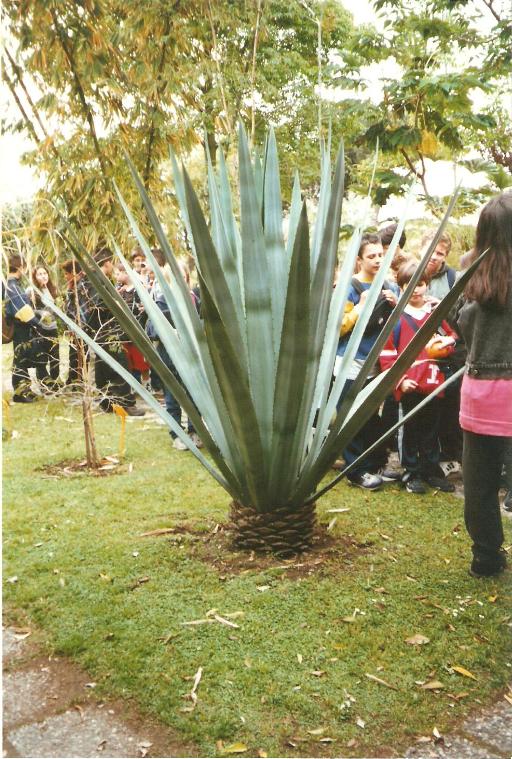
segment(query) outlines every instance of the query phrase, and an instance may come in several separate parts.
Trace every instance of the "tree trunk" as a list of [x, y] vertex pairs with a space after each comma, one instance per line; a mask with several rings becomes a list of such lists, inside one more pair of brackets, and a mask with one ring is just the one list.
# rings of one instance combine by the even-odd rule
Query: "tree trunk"
[[270, 552], [284, 557], [304, 551], [311, 547], [316, 521], [315, 504], [310, 504], [300, 507], [278, 508], [268, 512], [258, 512], [252, 508], [243, 506], [239, 502], [232, 501], [230, 515], [235, 531], [234, 543], [237, 548], [249, 549], [261, 552]]

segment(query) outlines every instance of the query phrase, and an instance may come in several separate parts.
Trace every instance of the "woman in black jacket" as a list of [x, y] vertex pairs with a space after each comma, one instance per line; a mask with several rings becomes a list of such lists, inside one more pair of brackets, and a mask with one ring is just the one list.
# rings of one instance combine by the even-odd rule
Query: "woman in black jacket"
[[512, 192], [504, 192], [487, 203], [480, 216], [477, 227], [474, 253], [475, 257], [489, 249], [488, 254], [473, 276], [465, 290], [466, 302], [459, 311], [458, 325], [467, 347], [468, 352], [461, 392], [460, 420], [464, 435], [463, 468], [466, 526], [473, 543], [473, 559], [470, 570], [475, 577], [486, 577], [498, 574], [506, 568], [506, 555], [502, 548], [504, 538], [499, 501], [502, 468], [512, 444]]

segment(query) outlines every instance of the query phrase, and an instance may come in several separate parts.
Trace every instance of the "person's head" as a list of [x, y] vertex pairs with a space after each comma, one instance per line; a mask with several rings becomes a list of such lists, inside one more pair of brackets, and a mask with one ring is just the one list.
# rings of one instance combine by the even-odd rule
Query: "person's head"
[[152, 248], [151, 251], [157, 263], [160, 267], [164, 266], [166, 262], [165, 256], [163, 252], [160, 248]]
[[[385, 227], [379, 231], [379, 233], [384, 251], [385, 252], [387, 251], [395, 234], [398, 224], [394, 223]], [[404, 230], [399, 239], [395, 255], [405, 247], [406, 241], [406, 235]]]
[[[452, 245], [452, 241], [448, 233], [443, 233], [440, 237], [434, 250], [427, 264], [426, 271], [430, 278], [433, 277], [441, 271], [451, 250]], [[421, 247], [423, 251], [430, 245], [436, 234], [436, 231], [429, 231], [423, 235], [421, 242]]]
[[67, 284], [71, 282], [83, 272], [79, 263], [79, 262], [73, 259], [67, 259], [61, 266], [62, 271]]
[[140, 274], [145, 266], [146, 262], [146, 258], [141, 248], [137, 246], [133, 251], [131, 255], [131, 264], [133, 268], [136, 272]]
[[492, 198], [485, 206], [481, 212], [477, 226], [474, 250], [475, 259], [486, 250], [490, 251], [484, 260], [478, 267], [466, 287], [465, 292], [467, 298], [478, 302], [482, 305], [486, 304], [498, 307], [505, 307], [512, 278], [512, 192], [508, 191]]
[[[410, 297], [409, 302], [412, 306], [418, 308], [424, 305], [425, 301], [425, 297], [429, 282], [428, 274], [424, 271]], [[398, 270], [396, 278], [396, 282], [402, 291], [405, 290], [416, 272], [418, 267], [417, 262], [408, 260]]]
[[17, 254], [13, 254], [9, 259], [9, 275], [21, 276], [25, 272], [26, 268], [26, 264], [24, 259], [21, 255]]
[[358, 253], [358, 262], [359, 266], [358, 273], [362, 275], [365, 279], [373, 280], [379, 270], [383, 256], [383, 247], [379, 235], [375, 234], [369, 234], [362, 237]]
[[117, 264], [114, 270], [114, 276], [115, 280], [118, 285], [130, 285], [130, 279], [128, 274], [126, 270], [122, 264]]
[[102, 244], [97, 247], [93, 257], [94, 260], [101, 269], [106, 276], [111, 276], [113, 272], [113, 255], [109, 248]]
[[43, 265], [38, 265], [33, 269], [32, 274], [32, 281], [35, 286], [39, 288], [47, 288], [53, 298], [56, 296], [56, 290], [51, 279], [47, 268]]

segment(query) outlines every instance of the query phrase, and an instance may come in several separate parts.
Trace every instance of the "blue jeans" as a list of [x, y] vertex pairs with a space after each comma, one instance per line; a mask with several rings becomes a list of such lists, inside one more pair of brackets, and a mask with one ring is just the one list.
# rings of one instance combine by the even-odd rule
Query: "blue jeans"
[[[164, 385], [164, 396], [166, 409], [170, 416], [174, 418], [177, 423], [181, 426], [182, 409], [178, 402], [171, 392]], [[157, 345], [157, 350], [159, 355], [162, 360], [183, 387], [183, 384], [179, 375], [176, 369], [162, 343], [159, 341]], [[188, 420], [187, 427], [187, 432], [190, 434], [196, 432], [189, 418]], [[173, 440], [177, 437], [176, 433], [172, 430], [170, 430], [170, 434]]]

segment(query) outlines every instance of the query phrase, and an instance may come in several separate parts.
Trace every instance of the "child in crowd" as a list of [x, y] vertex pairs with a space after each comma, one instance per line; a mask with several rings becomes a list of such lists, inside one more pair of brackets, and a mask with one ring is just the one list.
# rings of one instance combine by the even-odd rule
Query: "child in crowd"
[[[122, 264], [118, 263], [115, 270], [116, 289], [143, 328], [146, 322], [146, 314], [136, 290], [130, 279], [126, 270]], [[127, 341], [122, 344], [127, 357], [130, 373], [141, 383], [143, 376], [148, 376], [150, 367], [143, 355], [138, 349], [133, 342]]]
[[[454, 486], [446, 478], [439, 464], [440, 449], [439, 442], [439, 397], [435, 397], [399, 430], [399, 451], [401, 463], [405, 471], [403, 479], [407, 492], [423, 495], [426, 491], [425, 483], [444, 492], [453, 492]], [[380, 361], [383, 370], [390, 368], [431, 314], [432, 306], [426, 299], [428, 277], [425, 273], [417, 284], [399, 321], [389, 338], [381, 354]], [[400, 413], [402, 417], [416, 407], [424, 398], [444, 381], [437, 364], [429, 355], [428, 346], [420, 352], [415, 361], [398, 382], [395, 391], [395, 397], [400, 403]], [[409, 262], [400, 267], [397, 276], [397, 283], [403, 292], [417, 270], [417, 264]], [[444, 320], [441, 328], [445, 335], [444, 344], [448, 351], [455, 344], [455, 333]]]
[[[358, 271], [352, 280], [341, 328], [341, 335], [337, 352], [339, 358], [344, 355], [352, 331], [358, 319], [370, 288], [380, 268], [383, 257], [383, 248], [379, 235], [371, 234], [362, 238], [358, 254]], [[341, 396], [340, 404], [356, 378], [379, 334], [397, 302], [399, 292], [397, 286], [386, 281], [360, 343]], [[367, 490], [375, 490], [381, 487], [382, 482], [397, 478], [390, 472], [383, 471], [387, 456], [384, 450], [375, 452], [357, 465], [347, 476], [348, 481], [352, 484]], [[384, 433], [380, 417], [376, 412], [356, 435], [343, 452], [343, 459], [347, 465], [353, 462]], [[378, 374], [377, 365], [368, 375], [367, 382]]]

